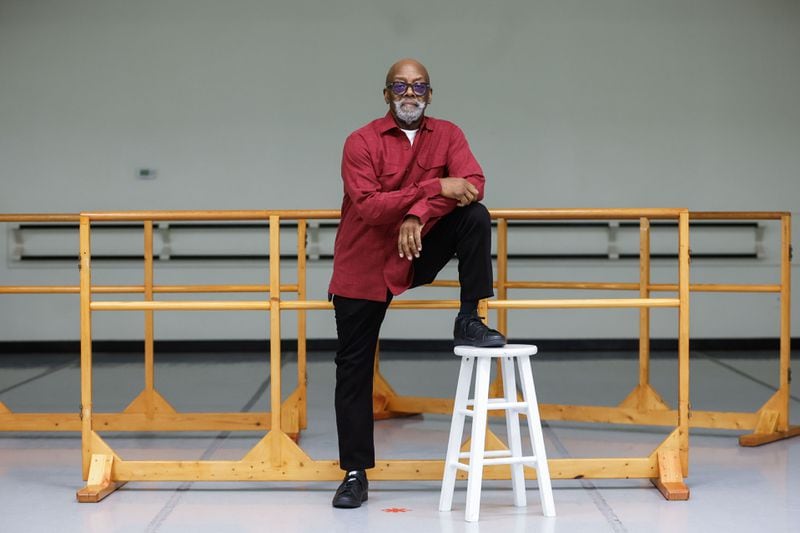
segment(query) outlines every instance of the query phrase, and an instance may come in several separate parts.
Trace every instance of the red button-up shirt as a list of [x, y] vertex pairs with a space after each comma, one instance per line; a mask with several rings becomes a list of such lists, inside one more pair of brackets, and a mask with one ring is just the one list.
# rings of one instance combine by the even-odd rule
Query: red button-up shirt
[[344, 146], [342, 164], [344, 191], [340, 222], [334, 247], [334, 269], [328, 292], [345, 297], [381, 301], [387, 301], [387, 289], [397, 296], [411, 286], [412, 278], [412, 262], [399, 256], [397, 245], [400, 224], [407, 215], [417, 215], [423, 224], [423, 235], [432, 228], [438, 219], [456, 208], [458, 202], [441, 196], [440, 177], [464, 177], [479, 189], [479, 200], [483, 197], [484, 179], [482, 170], [472, 153], [462, 131], [454, 123], [429, 117], [424, 118], [412, 146], [389, 112], [383, 118], [371, 122], [349, 135]]

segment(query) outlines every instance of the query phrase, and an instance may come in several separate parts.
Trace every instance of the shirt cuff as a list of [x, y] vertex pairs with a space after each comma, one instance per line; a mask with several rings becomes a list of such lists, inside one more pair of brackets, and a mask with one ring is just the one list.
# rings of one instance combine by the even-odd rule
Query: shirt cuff
[[425, 225], [430, 217], [428, 211], [427, 200], [423, 199], [413, 205], [406, 214], [406, 216], [414, 216], [418, 218], [423, 225]]
[[435, 178], [418, 183], [418, 187], [423, 190], [425, 199], [439, 195], [441, 192], [441, 184], [439, 178]]
[[421, 191], [422, 198], [414, 204], [412, 206], [406, 214], [406, 216], [416, 216], [424, 226], [430, 217], [428, 210], [427, 199], [439, 195], [441, 192], [441, 184], [438, 177], [417, 184], [418, 190]]

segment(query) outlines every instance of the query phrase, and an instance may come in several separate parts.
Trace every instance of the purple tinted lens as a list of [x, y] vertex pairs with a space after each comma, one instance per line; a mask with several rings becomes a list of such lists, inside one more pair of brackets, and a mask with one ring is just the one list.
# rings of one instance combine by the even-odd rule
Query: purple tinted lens
[[391, 89], [394, 94], [400, 95], [404, 94], [407, 90], [408, 84], [407, 84], [403, 82], [393, 82], [391, 85]]
[[415, 95], [420, 96], [424, 96], [427, 92], [428, 88], [427, 84], [423, 83], [415, 83], [412, 85], [412, 89]]

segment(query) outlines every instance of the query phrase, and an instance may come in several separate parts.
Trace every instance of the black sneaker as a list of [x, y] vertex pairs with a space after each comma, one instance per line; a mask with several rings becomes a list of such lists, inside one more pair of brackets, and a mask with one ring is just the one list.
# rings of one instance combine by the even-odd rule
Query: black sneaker
[[486, 326], [477, 315], [469, 315], [467, 316], [457, 316], [454, 327], [454, 346], [460, 346], [489, 347], [497, 347], [504, 346], [506, 342], [505, 337], [499, 332]]
[[364, 470], [350, 471], [345, 475], [344, 479], [336, 491], [332, 504], [334, 508], [359, 508], [363, 502], [368, 500], [368, 481]]

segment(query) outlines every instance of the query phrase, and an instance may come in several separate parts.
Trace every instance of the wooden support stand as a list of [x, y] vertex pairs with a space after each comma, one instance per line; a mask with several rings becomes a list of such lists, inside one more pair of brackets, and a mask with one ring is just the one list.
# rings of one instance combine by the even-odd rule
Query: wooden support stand
[[[98, 501], [126, 481], [213, 481], [338, 480], [342, 473], [337, 461], [314, 461], [294, 441], [305, 422], [305, 370], [303, 357], [298, 353], [298, 389], [281, 403], [281, 312], [331, 308], [330, 302], [305, 301], [304, 278], [299, 273], [298, 300], [281, 299], [280, 219], [336, 218], [337, 212], [249, 211], [245, 212], [163, 212], [85, 213], [80, 215], [81, 379], [81, 417], [83, 468], [88, 484], [78, 495], [79, 501]], [[125, 461], [115, 454], [96, 431], [113, 429], [92, 408], [92, 313], [102, 311], [145, 311], [147, 345], [152, 339], [152, 312], [164, 310], [241, 310], [269, 312], [270, 361], [270, 414], [261, 424], [271, 430], [239, 461]], [[548, 461], [553, 479], [607, 478], [656, 479], [665, 488], [667, 498], [679, 498], [683, 475], [688, 473], [688, 211], [681, 209], [615, 210], [500, 210], [499, 217], [530, 219], [532, 212], [540, 219], [637, 219], [643, 217], [679, 220], [679, 282], [677, 298], [653, 298], [643, 293], [640, 298], [617, 298], [480, 301], [479, 312], [485, 318], [491, 309], [673, 308], [679, 312], [679, 409], [671, 411], [651, 388], [643, 385], [623, 401], [623, 407], [603, 408], [609, 413], [597, 413], [599, 419], [614, 418], [614, 408], [633, 422], [656, 413], [665, 424], [678, 426], [650, 456], [622, 458], [563, 458]], [[153, 220], [262, 220], [269, 218], [269, 300], [223, 301], [155, 301], [156, 288], [153, 282], [151, 244]], [[90, 230], [92, 221], [121, 221], [144, 221], [146, 236], [145, 301], [92, 301]], [[177, 419], [182, 416], [154, 389], [153, 348], [145, 347], [145, 389], [118, 418], [123, 426], [139, 417], [139, 423], [155, 426], [164, 422], [197, 428], [200, 421]], [[429, 412], [452, 413], [453, 400], [400, 397], [380, 373], [376, 356], [375, 411], [378, 418]], [[374, 480], [442, 480], [443, 460], [378, 460], [369, 475]], [[450, 300], [394, 301], [395, 307], [417, 309], [454, 309], [459, 302]], [[485, 468], [484, 479], [509, 479], [510, 471], [498, 465]], [[506, 445], [489, 431], [487, 437], [488, 449], [506, 449]], [[501, 395], [501, 381], [494, 382], [493, 395]], [[304, 238], [298, 238], [298, 254], [304, 255]], [[300, 347], [304, 339], [304, 330], [297, 340]]]

